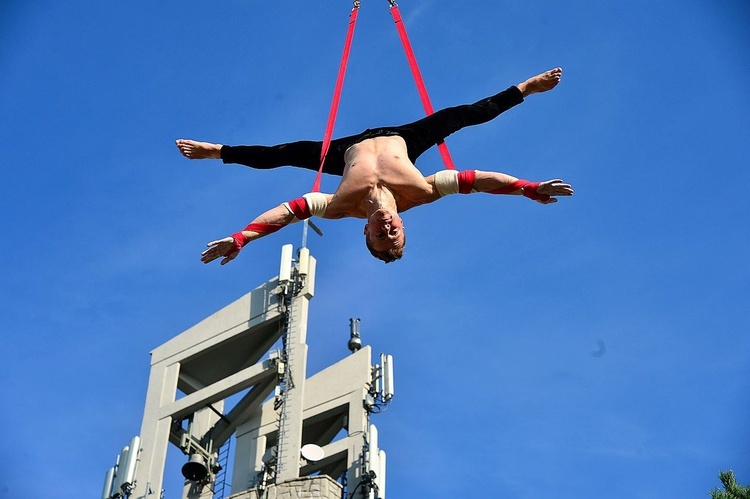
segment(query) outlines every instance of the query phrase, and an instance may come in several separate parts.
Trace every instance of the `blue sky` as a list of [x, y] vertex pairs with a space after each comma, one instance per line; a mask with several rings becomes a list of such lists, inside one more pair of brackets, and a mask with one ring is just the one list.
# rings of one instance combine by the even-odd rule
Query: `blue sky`
[[[316, 371], [347, 354], [348, 317], [361, 317], [364, 342], [395, 356], [397, 394], [389, 411], [375, 420], [388, 458], [389, 497], [618, 498], [708, 497], [720, 470], [734, 468], [740, 483], [750, 484], [750, 270], [750, 224], [744, 190], [750, 183], [747, 115], [750, 110], [750, 5], [740, 0], [635, 2], [450, 2], [404, 0], [400, 6], [435, 108], [475, 101], [555, 65], [564, 67], [563, 83], [551, 93], [532, 97], [494, 122], [456, 134], [447, 141], [458, 167], [497, 170], [533, 180], [561, 177], [575, 186], [576, 196], [549, 207], [516, 197], [456, 196], [406, 214], [409, 240], [404, 260], [387, 266], [372, 259], [363, 246], [360, 221], [321, 221], [326, 237], [311, 236], [310, 249], [320, 264], [309, 329], [310, 369]], [[274, 275], [282, 243], [300, 244], [301, 230], [293, 228], [251, 245], [229, 267], [203, 266], [198, 257], [206, 242], [244, 227], [258, 212], [309, 190], [314, 174], [289, 168], [265, 172], [213, 162], [190, 162], [179, 155], [172, 141], [182, 137], [225, 143], [270, 143], [322, 137], [351, 4], [347, 2], [82, 2], [3, 2], [0, 6], [0, 132], [4, 140], [0, 172], [3, 254], [0, 264], [0, 327], [4, 338], [0, 368], [0, 416], [5, 426], [0, 455], [0, 498], [98, 497], [106, 469], [140, 426], [151, 350]], [[423, 112], [385, 2], [363, 1], [335, 135], [417, 119]], [[426, 175], [443, 168], [436, 150], [417, 162]], [[172, 466], [165, 497], [179, 497], [179, 477]], [[322, 190], [333, 191], [337, 180], [325, 177]]]

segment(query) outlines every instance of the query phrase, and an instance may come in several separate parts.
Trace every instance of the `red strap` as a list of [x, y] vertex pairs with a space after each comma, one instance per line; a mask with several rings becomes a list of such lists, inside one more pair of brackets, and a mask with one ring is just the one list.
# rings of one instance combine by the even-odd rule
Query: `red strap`
[[262, 235], [266, 235], [277, 231], [281, 229], [285, 226], [284, 224], [272, 223], [251, 223], [243, 230], [256, 232]]
[[523, 186], [523, 195], [528, 198], [535, 200], [545, 201], [550, 199], [550, 196], [545, 194], [538, 194], [537, 190], [541, 182], [529, 182]]
[[289, 201], [289, 205], [296, 218], [300, 220], [304, 220], [312, 217], [307, 201], [303, 196], [294, 200]]
[[509, 194], [522, 189], [525, 185], [529, 183], [528, 181], [519, 179], [510, 184], [505, 186], [488, 192], [492, 194]]
[[[390, 10], [397, 29], [414, 79], [424, 108], [428, 116], [434, 114], [434, 110], [431, 103], [426, 87], [420, 72], [414, 52], [411, 45], [399, 11], [398, 7], [392, 0]], [[438, 146], [441, 155], [447, 169], [452, 170], [456, 169], [445, 142], [441, 142]]]
[[458, 173], [457, 177], [459, 188], [459, 193], [463, 194], [467, 194], [471, 193], [474, 187], [476, 176], [475, 170], [465, 170]]
[[[251, 223], [245, 227], [244, 231], [250, 231], [258, 233], [262, 235], [266, 235], [277, 231], [284, 227], [284, 224], [266, 223]], [[231, 234], [233, 241], [233, 247], [222, 256], [226, 256], [235, 252], [238, 252], [249, 243], [249, 238], [241, 231]]]
[[327, 124], [322, 146], [320, 161], [320, 167], [312, 188], [312, 192], [319, 192], [322, 177], [323, 167], [330, 145], [334, 128], [347, 65], [359, 8], [359, 2], [356, 1], [350, 15], [349, 24], [335, 89]]
[[235, 252], [239, 252], [244, 246], [248, 244], [249, 240], [241, 231], [232, 234], [233, 241], [233, 245], [232, 249], [226, 252], [223, 256], [227, 256]]
[[539, 194], [536, 192], [541, 182], [532, 182], [523, 179], [519, 179], [506, 186], [487, 192], [493, 194], [507, 194], [523, 189], [523, 196], [535, 200], [545, 201], [550, 199], [550, 196], [545, 194]]

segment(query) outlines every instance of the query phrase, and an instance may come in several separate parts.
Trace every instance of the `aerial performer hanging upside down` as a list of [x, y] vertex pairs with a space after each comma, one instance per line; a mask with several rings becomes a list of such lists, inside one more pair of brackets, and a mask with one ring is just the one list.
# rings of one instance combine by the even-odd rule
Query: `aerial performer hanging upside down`
[[[314, 192], [271, 209], [260, 215], [243, 230], [222, 239], [210, 242], [201, 259], [206, 264], [222, 257], [222, 266], [234, 259], [247, 243], [276, 231], [291, 223], [314, 216], [330, 219], [350, 217], [365, 219], [364, 233], [366, 244], [373, 256], [388, 263], [401, 258], [405, 245], [405, 232], [400, 213], [416, 206], [431, 203], [449, 194], [480, 192], [498, 194], [523, 195], [543, 204], [555, 203], [557, 196], [572, 196], [573, 188], [559, 179], [533, 183], [500, 172], [442, 170], [425, 178], [414, 164], [422, 153], [462, 128], [487, 122], [524, 100], [529, 95], [550, 90], [558, 84], [562, 75], [562, 68], [556, 68], [540, 74], [493, 96], [472, 104], [447, 108], [412, 123], [400, 126], [369, 129], [361, 134], [333, 140], [323, 165], [323, 172], [343, 177], [333, 195]], [[234, 163], [260, 169], [293, 166], [317, 171], [320, 167], [321, 141], [302, 141], [272, 146], [232, 146], [182, 139], [175, 141], [181, 153], [189, 159], [220, 159], [225, 163]]]

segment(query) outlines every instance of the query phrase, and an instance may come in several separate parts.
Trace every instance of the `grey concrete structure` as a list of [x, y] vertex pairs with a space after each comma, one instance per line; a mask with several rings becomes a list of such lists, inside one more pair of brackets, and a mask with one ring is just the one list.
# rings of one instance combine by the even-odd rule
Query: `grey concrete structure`
[[[306, 380], [303, 416], [302, 443], [320, 445], [326, 456], [318, 462], [308, 463], [296, 456], [301, 476], [319, 473], [337, 477], [347, 471], [347, 484], [358, 484], [362, 479], [368, 457], [366, 453], [368, 435], [370, 431], [365, 403], [370, 396], [369, 392], [372, 376], [371, 351], [368, 346]], [[251, 420], [237, 429], [237, 441], [232, 489], [236, 491], [265, 486], [264, 482], [273, 476], [273, 450], [277, 443], [278, 433], [277, 416], [273, 408], [274, 401], [267, 401]], [[295, 478], [284, 475], [281, 481]], [[342, 432], [347, 435], [335, 440]]]
[[343, 490], [341, 485], [333, 479], [325, 474], [321, 476], [305, 477], [294, 479], [278, 484], [269, 485], [263, 492], [253, 489], [249, 490], [230, 496], [230, 499], [338, 499], [342, 498]]
[[[219, 449], [236, 434], [231, 489], [236, 498], [316, 497], [322, 499], [343, 498], [343, 487], [335, 481], [343, 476], [351, 496], [363, 498], [384, 498], [385, 454], [377, 448], [377, 430], [369, 422], [369, 408], [392, 397], [377, 393], [383, 368], [371, 364], [371, 349], [367, 346], [307, 379], [307, 313], [314, 291], [316, 262], [304, 247], [294, 262], [291, 257], [291, 244], [283, 247], [280, 274], [152, 351], [150, 376], [139, 442], [140, 447], [135, 475], [123, 492], [105, 484], [103, 499], [126, 497], [146, 499], [177, 496], [162, 490], [168, 443], [180, 447], [188, 462], [182, 470], [187, 479], [181, 497], [188, 499], [215, 498]], [[108, 483], [118, 484], [118, 467], [107, 472]], [[228, 407], [228, 397], [232, 397], [233, 407]]]

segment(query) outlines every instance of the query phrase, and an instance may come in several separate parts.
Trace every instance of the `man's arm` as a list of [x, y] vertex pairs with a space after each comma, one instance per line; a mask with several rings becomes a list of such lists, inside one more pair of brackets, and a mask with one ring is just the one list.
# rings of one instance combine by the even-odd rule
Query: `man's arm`
[[477, 170], [467, 170], [459, 172], [452, 170], [445, 170], [426, 178], [427, 182], [434, 187], [435, 200], [449, 194], [461, 193], [465, 194], [480, 192], [495, 194], [523, 195], [543, 204], [549, 204], [557, 201], [556, 196], [570, 196], [574, 193], [571, 186], [560, 179], [556, 179], [540, 182], [532, 182], [514, 177], [500, 172], [488, 172]]
[[473, 190], [477, 192], [500, 194], [523, 195], [544, 204], [548, 204], [557, 202], [556, 196], [570, 196], [574, 193], [570, 185], [565, 183], [560, 179], [554, 179], [541, 182], [531, 182], [498, 172], [488, 172], [476, 170]]
[[326, 218], [327, 207], [332, 195], [320, 193], [309, 193], [302, 197], [286, 203], [281, 204], [265, 212], [253, 220], [245, 229], [225, 238], [207, 243], [208, 249], [202, 252], [201, 261], [205, 263], [209, 263], [219, 258], [223, 258], [220, 265], [224, 265], [236, 257], [245, 245], [252, 241], [277, 231], [289, 224], [315, 216]]

